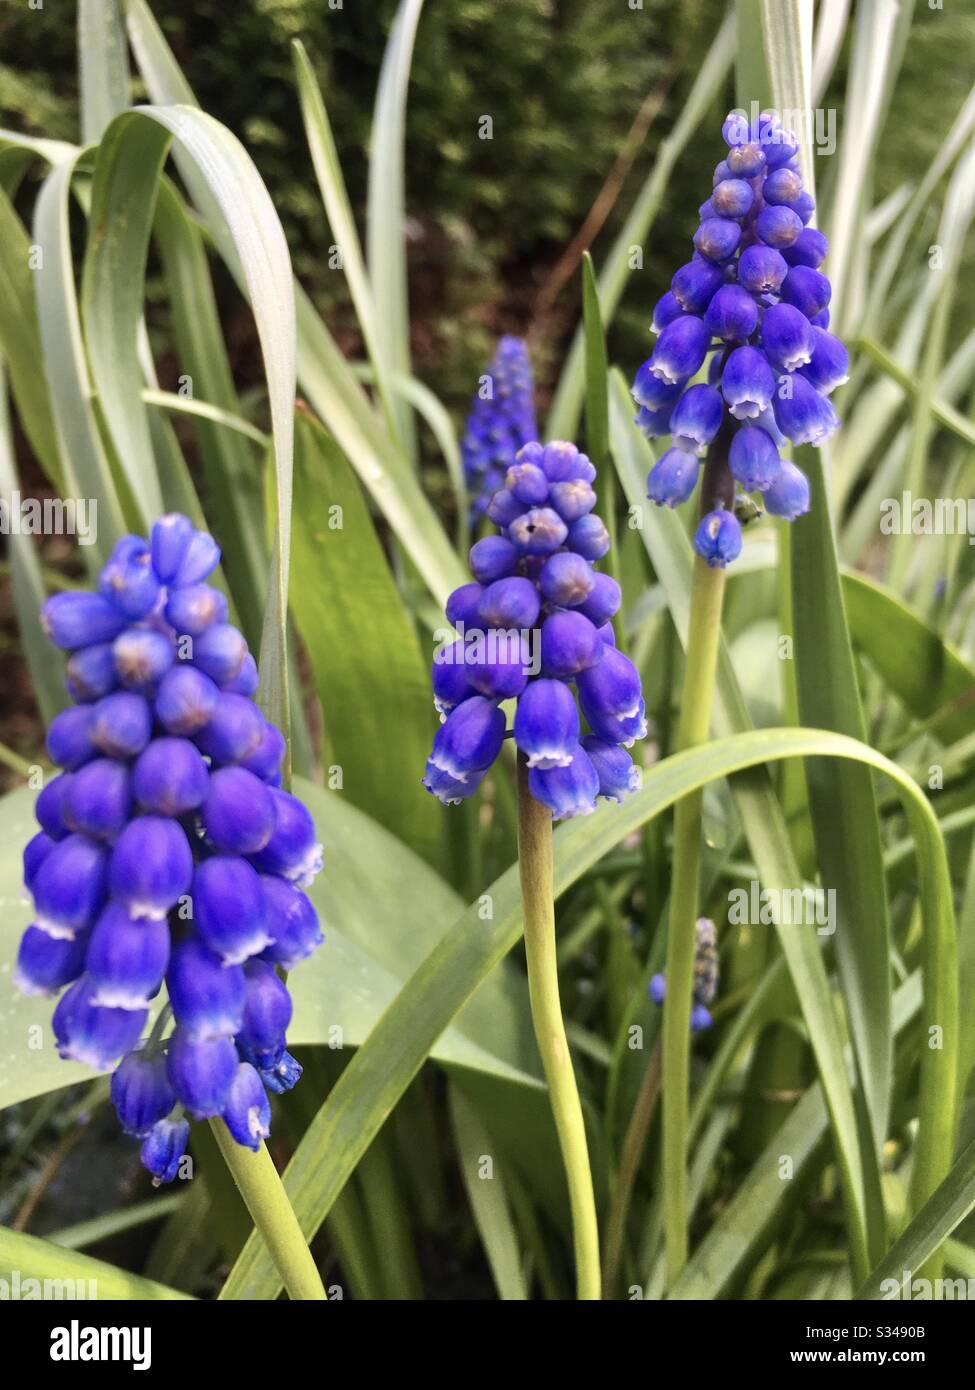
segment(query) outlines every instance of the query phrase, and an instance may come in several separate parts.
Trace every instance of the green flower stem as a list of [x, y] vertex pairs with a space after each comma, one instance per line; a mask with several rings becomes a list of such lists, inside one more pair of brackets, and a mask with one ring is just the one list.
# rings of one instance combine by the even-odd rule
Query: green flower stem
[[550, 813], [529, 793], [527, 767], [520, 756], [518, 763], [518, 853], [524, 912], [524, 929], [531, 1007], [537, 1041], [547, 1082], [567, 1180], [572, 1218], [578, 1300], [598, 1300], [600, 1296], [600, 1269], [598, 1228], [583, 1114], [571, 1060], [560, 1003], [556, 950], [553, 873], [552, 828]]
[[211, 1129], [229, 1170], [279, 1272], [290, 1298], [296, 1301], [326, 1301], [326, 1293], [315, 1263], [266, 1146], [262, 1144], [256, 1153], [237, 1144], [221, 1120], [211, 1120]]
[[[675, 807], [671, 899], [666, 962], [666, 985], [662, 1029], [663, 1061], [663, 1108], [662, 1179], [668, 1283], [675, 1282], [687, 1260], [687, 1156], [690, 1025], [701, 847], [702, 792], [698, 791], [683, 798]], [[721, 628], [721, 617], [725, 575], [722, 568], [711, 569], [700, 557], [695, 555], [683, 693], [677, 743], [679, 751], [706, 741], [709, 731]]]
[[603, 1299], [614, 1299], [619, 1272], [633, 1187], [660, 1092], [661, 1070], [661, 1047], [659, 1040], [653, 1050], [641, 1081], [640, 1087], [623, 1142], [607, 1221], [603, 1261]]

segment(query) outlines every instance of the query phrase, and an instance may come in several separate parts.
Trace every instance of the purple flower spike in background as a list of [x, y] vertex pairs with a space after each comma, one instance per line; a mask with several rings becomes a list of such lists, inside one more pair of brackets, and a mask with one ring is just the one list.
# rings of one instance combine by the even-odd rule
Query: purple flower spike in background
[[[714, 922], [707, 918], [701, 918], [697, 920], [694, 959], [693, 997], [690, 1027], [692, 1032], [702, 1031], [710, 1027], [712, 1023], [710, 1008], [718, 989], [719, 977], [719, 965], [717, 943], [717, 934]], [[652, 977], [647, 991], [655, 1004], [662, 1005], [666, 996], [666, 977], [662, 972]]]
[[[422, 784], [445, 805], [456, 804], [474, 795], [510, 736], [530, 774], [530, 792], [557, 820], [593, 812], [598, 796], [617, 801], [630, 775], [625, 768], [610, 777], [605, 757], [599, 773], [587, 753], [578, 697], [599, 750], [629, 746], [647, 733], [639, 678], [634, 667], [606, 641], [621, 600], [619, 584], [594, 566], [610, 548], [606, 524], [593, 512], [595, 468], [573, 444], [559, 441], [544, 446], [534, 441], [521, 447], [489, 504], [486, 514], [506, 518], [499, 535], [484, 536], [471, 547], [470, 564], [478, 583], [461, 585], [446, 601], [446, 616], [462, 636], [441, 646], [433, 665], [434, 699], [441, 721]], [[705, 396], [691, 396], [684, 423], [696, 446], [707, 437], [722, 409], [719, 393], [703, 388]], [[697, 457], [672, 450], [687, 460], [687, 472], [696, 477]], [[517, 701], [509, 721], [502, 706], [507, 699]], [[687, 487], [682, 476], [667, 485], [673, 490]], [[586, 698], [583, 683], [600, 695]]]
[[[253, 1150], [268, 1136], [271, 1094], [291, 1088], [302, 1070], [285, 1049], [291, 997], [275, 970], [299, 965], [323, 940], [314, 906], [303, 891], [321, 866], [322, 851], [308, 810], [280, 786], [286, 740], [252, 702], [258, 671], [241, 633], [228, 623], [224, 594], [205, 582], [219, 561], [219, 546], [185, 517], [171, 514], [156, 522], [149, 540], [127, 535], [114, 548], [94, 593], [59, 593], [44, 605], [41, 627], [68, 654], [66, 688], [76, 704], [56, 716], [49, 729], [48, 752], [65, 771], [49, 779], [36, 801], [40, 831], [24, 852], [25, 882], [34, 899], [34, 919], [22, 938], [14, 980], [23, 993], [54, 996], [67, 985], [53, 1016], [59, 1054], [113, 1074], [111, 1095], [124, 1131], [142, 1140], [142, 1161], [159, 1184], [179, 1175], [192, 1117], [221, 1117], [234, 1141]], [[146, 1040], [145, 1026], [165, 980], [169, 998]], [[166, 1038], [171, 1012], [178, 1026]]]
[[494, 495], [505, 481], [506, 474], [520, 448], [537, 437], [533, 391], [533, 377], [525, 343], [519, 337], [505, 336], [500, 339], [495, 356], [481, 380], [471, 408], [461, 446], [464, 469], [470, 503], [470, 518], [472, 525], [484, 515]]
[[[809, 510], [809, 490], [804, 475], [786, 456], [790, 444], [821, 446], [840, 423], [828, 395], [847, 379], [848, 359], [844, 345], [827, 331], [831, 284], [820, 268], [829, 248], [825, 235], [807, 225], [815, 205], [802, 186], [796, 139], [771, 112], [762, 112], [754, 124], [734, 111], [721, 127], [729, 153], [716, 169], [711, 197], [700, 208], [701, 223], [693, 240], [697, 256], [675, 272], [670, 291], [654, 308], [655, 351], [638, 369], [631, 392], [639, 408], [635, 422], [650, 439], [671, 435], [673, 447], [665, 450], [648, 476], [648, 498], [661, 506], [676, 507], [691, 497], [701, 473], [701, 520], [694, 537], [694, 549], [711, 567], [724, 567], [740, 554], [743, 539], [736, 513], [736, 492], [761, 494], [768, 512], [791, 522]], [[694, 381], [710, 356], [705, 382]], [[693, 464], [694, 454], [707, 457], [700, 471]]]

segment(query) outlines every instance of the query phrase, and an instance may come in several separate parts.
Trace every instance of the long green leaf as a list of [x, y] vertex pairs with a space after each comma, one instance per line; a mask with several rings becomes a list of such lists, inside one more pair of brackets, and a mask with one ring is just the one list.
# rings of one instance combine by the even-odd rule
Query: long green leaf
[[[448, 593], [467, 578], [405, 456], [383, 428], [362, 389], [307, 295], [296, 285], [299, 380], [303, 393], [327, 426], [388, 521], [434, 598], [442, 605]], [[195, 99], [145, 1], [129, 0], [127, 11], [129, 35], [143, 79], [156, 102], [196, 106]], [[240, 277], [237, 257], [213, 197], [199, 169], [176, 148], [173, 155], [194, 202], [230, 271]]]
[[913, 1274], [938, 1250], [942, 1243], [975, 1208], [975, 1140], [962, 1151], [943, 1182], [937, 1187], [857, 1295], [857, 1299], [880, 1299], [891, 1296], [897, 1288], [901, 1297], [911, 1297], [911, 1290], [903, 1288], [905, 1270]]
[[940, 634], [913, 613], [894, 593], [866, 577], [846, 571], [841, 578], [853, 642], [917, 719], [929, 720], [928, 727], [945, 743], [953, 743], [975, 730], [975, 671]]
[[[900, 367], [894, 358], [873, 340], [861, 338], [857, 343], [858, 348], [910, 397], [915, 399], [919, 390], [918, 384], [911, 375]], [[932, 416], [958, 436], [965, 443], [975, 446], [975, 425], [953, 406], [934, 396], [929, 403]]]
[[20, 1298], [76, 1298], [131, 1302], [188, 1299], [187, 1295], [104, 1262], [28, 1234], [0, 1227], [0, 1275], [10, 1287], [12, 1280], [18, 1282]]
[[295, 568], [289, 603], [311, 662], [316, 688], [324, 712], [328, 762], [342, 769], [342, 795], [394, 832], [429, 861], [438, 858], [442, 809], [419, 783], [435, 727], [428, 673], [415, 632], [395, 585], [357, 481], [334, 442], [317, 423], [299, 415], [296, 428], [294, 546]]
[[[888, 96], [888, 67], [895, 49], [898, 5], [883, 3], [858, 5], [853, 26], [853, 38], [838, 159], [838, 168], [831, 211], [829, 273], [833, 289], [832, 312], [836, 332], [848, 333], [853, 323], [856, 308], [849, 290], [870, 180], [869, 173], [876, 146], [881, 134]], [[795, 92], [784, 89], [776, 96], [793, 109]], [[796, 0], [784, 0], [780, 6], [763, 0], [769, 11], [790, 9]], [[803, 161], [804, 176], [811, 168], [810, 162]], [[808, 110], [807, 103], [797, 109]]]
[[140, 320], [148, 239], [161, 170], [170, 142], [173, 138], [203, 179], [222, 217], [240, 263], [261, 344], [270, 400], [274, 444], [277, 526], [262, 648], [262, 703], [270, 718], [286, 731], [289, 725], [286, 626], [290, 539], [293, 406], [295, 391], [295, 312], [293, 278], [286, 241], [269, 195], [244, 148], [228, 130], [198, 109], [189, 107], [143, 107], [115, 118], [104, 134], [96, 162], [89, 241], [84, 268], [82, 303], [93, 374], [115, 447], [145, 520], [151, 520], [162, 506], [134, 345]]
[[[46, 723], [68, 703], [64, 682], [63, 663], [57, 651], [41, 631], [39, 619], [40, 610], [47, 597], [36, 549], [32, 537], [16, 529], [7, 539], [13, 587], [13, 595], [22, 647], [30, 674], [39, 710]], [[3, 361], [0, 356], [0, 495], [10, 499], [20, 490], [9, 417], [6, 376]]]
[[37, 368], [42, 356], [35, 298], [35, 277], [46, 273], [36, 263], [26, 231], [5, 191], [0, 188], [0, 349], [7, 361], [11, 389], [25, 434], [42, 468], [51, 482], [63, 496], [76, 491], [72, 480], [67, 478], [64, 461], [61, 457], [45, 377]]
[[[878, 1156], [886, 1135], [892, 1064], [890, 1008], [890, 944], [876, 798], [871, 778], [862, 767], [820, 764], [806, 771], [822, 884], [835, 890], [838, 918], [835, 946], [862, 1088], [862, 1099], [873, 1140], [874, 1157], [866, 1166], [869, 1228], [874, 1248], [881, 1237]], [[792, 532], [792, 601], [799, 714], [803, 722], [865, 740], [866, 731], [843, 603], [828, 495], [820, 452], [808, 449], [801, 452], [811, 485], [811, 514], [797, 522]], [[779, 110], [809, 111], [812, 6], [804, 0], [763, 1], [763, 33], [774, 101]], [[800, 152], [805, 182], [813, 190], [811, 130], [805, 126]], [[867, 143], [878, 114], [868, 95], [864, 117]], [[856, 153], [841, 168], [840, 179], [844, 190], [858, 164]], [[847, 127], [845, 150], [860, 146]], [[842, 301], [842, 285], [834, 290], [834, 299]]]
[[[560, 895], [621, 840], [682, 797], [718, 779], [790, 757], [851, 759], [885, 773], [902, 797], [916, 840], [925, 943], [925, 1022], [944, 1028], [944, 1047], [925, 1058], [917, 1161], [930, 1169], [947, 1171], [953, 1134], [953, 1105], [957, 1006], [950, 879], [938, 823], [923, 794], [906, 773], [872, 749], [842, 735], [817, 730], [775, 729], [739, 735], [678, 753], [646, 771], [643, 789], [618, 807], [605, 808], [592, 817], [569, 822], [555, 833], [555, 892]], [[454, 1015], [521, 937], [522, 913], [517, 864], [513, 866], [489, 889], [494, 918], [486, 922], [477, 903], [451, 928], [392, 1003], [365, 1044], [354, 1057], [303, 1139], [284, 1174], [285, 1187], [307, 1237], [317, 1230], [366, 1148]], [[250, 1237], [221, 1294], [222, 1298], [273, 1298], [281, 1282], [259, 1237]], [[803, 934], [790, 927], [782, 933], [783, 942]]]
[[[450, 1110], [463, 1181], [500, 1300], [524, 1301], [528, 1298], [517, 1236], [513, 1222], [503, 1174], [501, 1159], [475, 1108], [454, 1084], [449, 1088]], [[486, 1160], [491, 1165], [489, 1170], [484, 1167]]]
[[396, 415], [392, 402], [389, 374], [378, 335], [376, 309], [359, 238], [325, 103], [306, 50], [298, 39], [292, 45], [296, 81], [309, 150], [331, 230], [341, 257], [342, 266], [364, 340], [378, 390], [391, 428], [395, 429]]
[[[189, 404], [205, 403], [235, 418], [243, 413], [229, 363], [201, 232], [167, 179], [160, 186], [153, 229], [167, 283], [181, 383], [189, 382]], [[263, 443], [260, 454], [235, 432], [198, 424], [197, 435], [207, 486], [208, 517], [221, 541], [222, 562], [245, 633], [253, 646], [259, 638], [267, 577], [267, 554], [262, 500]]]
[[78, 48], [82, 127], [82, 140], [85, 145], [97, 143], [112, 119], [129, 105], [129, 79], [125, 33], [120, 10], [120, 0], [78, 0]]
[[92, 406], [93, 392], [82, 332], [71, 243], [70, 212], [73, 182], [80, 163], [87, 165], [88, 156], [79, 153], [55, 164], [44, 181], [34, 208], [33, 236], [44, 257], [45, 270], [36, 286], [43, 366], [63, 456], [69, 459], [80, 495], [98, 500], [98, 532], [92, 548], [91, 571], [105, 562], [116, 540], [126, 532], [123, 510]]
[[[407, 91], [412, 53], [423, 0], [401, 0], [385, 51], [378, 84], [372, 124], [367, 207], [367, 258], [375, 303], [383, 307], [375, 322], [378, 357], [383, 366], [404, 376], [411, 375], [411, 363], [406, 248], [405, 169], [405, 126]], [[393, 403], [397, 434], [409, 458], [415, 458], [416, 444], [412, 415], [400, 396]]]

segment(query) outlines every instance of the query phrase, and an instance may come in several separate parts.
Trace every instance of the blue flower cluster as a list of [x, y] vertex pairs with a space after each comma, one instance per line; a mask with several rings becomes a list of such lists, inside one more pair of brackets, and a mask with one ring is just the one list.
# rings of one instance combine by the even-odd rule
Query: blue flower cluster
[[[715, 168], [711, 197], [701, 206], [692, 259], [676, 271], [669, 291], [655, 305], [652, 329], [659, 335], [653, 354], [636, 373], [632, 394], [640, 407], [636, 422], [648, 436], [672, 436], [672, 444], [649, 473], [649, 499], [673, 507], [689, 499], [698, 480], [699, 460], [710, 452], [717, 467], [705, 471], [703, 516], [693, 540], [696, 550], [711, 566], [724, 566], [741, 552], [741, 527], [735, 512], [736, 491], [761, 493], [767, 512], [791, 521], [809, 510], [809, 486], [803, 472], [779, 453], [785, 443], [820, 445], [839, 424], [828, 395], [847, 379], [848, 355], [842, 343], [828, 332], [831, 286], [820, 268], [827, 251], [827, 237], [809, 225], [815, 204], [802, 185], [795, 136], [767, 111], [753, 124], [733, 112], [722, 126], [729, 153]], [[706, 381], [688, 386], [711, 354]]]
[[[471, 547], [469, 559], [474, 581], [460, 586], [448, 598], [445, 615], [459, 635], [437, 652], [432, 673], [435, 704], [443, 720], [426, 767], [424, 786], [447, 805], [473, 796], [508, 734], [502, 701], [517, 700], [512, 735], [527, 763], [530, 793], [560, 819], [594, 811], [597, 797], [619, 801], [639, 784], [639, 772], [626, 749], [647, 733], [639, 671], [615, 646], [611, 620], [620, 606], [620, 587], [612, 577], [593, 568], [611, 545], [607, 529], [595, 512], [595, 467], [571, 442], [530, 443], [521, 448], [486, 511], [501, 533], [483, 537]], [[580, 708], [591, 732], [582, 734]]]
[[[35, 804], [40, 829], [23, 852], [25, 878], [36, 912], [21, 941], [15, 977], [22, 992], [51, 996], [67, 986], [54, 1011], [53, 1027], [60, 1055], [113, 1073], [111, 1093], [122, 1127], [142, 1140], [142, 1160], [158, 1181], [172, 1181], [186, 1147], [190, 1118], [222, 1116], [235, 1141], [256, 1150], [269, 1131], [269, 1093], [290, 1089], [301, 1070], [285, 1046], [292, 1001], [276, 967], [290, 968], [309, 955], [322, 940], [315, 909], [303, 890], [321, 867], [321, 850], [308, 809], [280, 787], [285, 740], [254, 704], [258, 668], [241, 633], [227, 621], [228, 600], [205, 581], [219, 561], [219, 546], [185, 517], [173, 513], [155, 522], [149, 541], [133, 535], [120, 539], [100, 576], [98, 591], [60, 592], [45, 603], [41, 624], [53, 643], [67, 652], [67, 688], [75, 703], [55, 717], [48, 731], [47, 750], [62, 772], [46, 783]], [[148, 1040], [141, 1041], [150, 1006], [165, 978], [176, 1027], [163, 1041], [169, 1010], [163, 1010]]]
[[[717, 934], [714, 922], [706, 918], [699, 918], [696, 924], [696, 935], [694, 965], [693, 1000], [690, 1026], [692, 1033], [705, 1030], [711, 1026], [712, 1020], [709, 1010], [717, 991], [719, 979], [719, 966], [717, 944]], [[663, 1005], [666, 992], [666, 977], [662, 972], [652, 977], [649, 987], [650, 998], [658, 1005]]]
[[499, 340], [495, 356], [482, 382], [482, 388], [474, 398], [461, 443], [462, 458], [470, 504], [470, 515], [472, 525], [483, 516], [493, 495], [503, 484], [506, 471], [523, 445], [537, 438], [533, 390], [533, 377], [525, 343], [519, 337], [505, 336]]

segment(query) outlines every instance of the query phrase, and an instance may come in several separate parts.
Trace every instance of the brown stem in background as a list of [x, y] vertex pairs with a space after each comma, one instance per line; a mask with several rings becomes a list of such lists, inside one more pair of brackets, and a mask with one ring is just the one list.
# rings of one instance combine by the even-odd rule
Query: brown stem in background
[[581, 226], [549, 273], [536, 298], [531, 326], [527, 334], [528, 342], [534, 343], [543, 336], [544, 324], [557, 297], [578, 269], [585, 251], [589, 249], [610, 215], [641, 146], [653, 122], [659, 113], [680, 68], [679, 56], [675, 55], [673, 65], [659, 80], [644, 99], [624, 140], [611, 170], [606, 178]]

